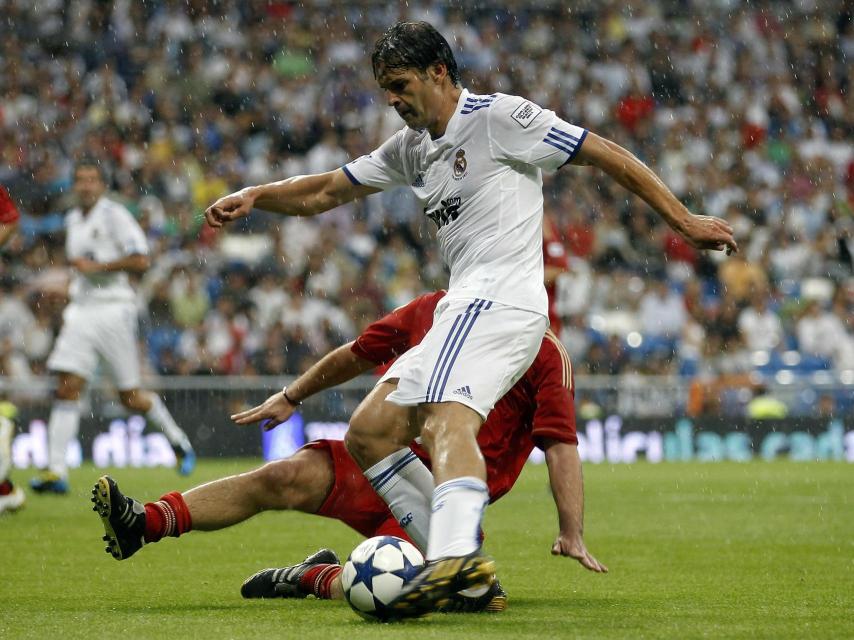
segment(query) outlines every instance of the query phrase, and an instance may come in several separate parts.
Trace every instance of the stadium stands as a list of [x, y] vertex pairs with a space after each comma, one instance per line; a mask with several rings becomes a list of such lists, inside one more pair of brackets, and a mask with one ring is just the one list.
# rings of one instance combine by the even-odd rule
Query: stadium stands
[[[21, 205], [23, 233], [3, 252], [0, 312], [3, 374], [20, 379], [43, 373], [49, 343], [59, 326], [63, 277], [61, 214], [68, 208], [72, 163], [83, 153], [100, 155], [111, 169], [112, 188], [142, 222], [153, 248], [154, 267], [140, 283], [140, 311], [152, 374], [298, 373], [324, 351], [357, 334], [359, 326], [421, 293], [447, 283], [429, 227], [408, 191], [383, 193], [309, 221], [259, 214], [223, 234], [203, 226], [201, 213], [215, 198], [244, 185], [301, 173], [333, 169], [376, 146], [402, 124], [383, 104], [366, 59], [375, 37], [389, 24], [404, 16], [434, 22], [458, 51], [466, 86], [525, 95], [578, 124], [604, 132], [654, 167], [691, 210], [727, 217], [743, 250], [738, 256], [699, 255], [662, 224], [651, 210], [608, 181], [599, 182], [583, 169], [564, 169], [546, 183], [546, 211], [571, 255], [569, 271], [560, 277], [557, 305], [565, 320], [562, 334], [579, 374], [675, 375], [702, 381], [731, 379], [741, 386], [751, 373], [778, 385], [826, 374], [833, 380], [854, 369], [854, 101], [854, 21], [850, 2], [805, 0], [738, 2], [726, 0], [554, 2], [470, 3], [463, 9], [432, 1], [401, 14], [395, 3], [349, 2], [347, 11], [329, 12], [330, 3], [251, 2], [13, 2], [4, 2], [0, 38], [0, 180]], [[837, 406], [852, 409], [850, 387], [837, 393]]]

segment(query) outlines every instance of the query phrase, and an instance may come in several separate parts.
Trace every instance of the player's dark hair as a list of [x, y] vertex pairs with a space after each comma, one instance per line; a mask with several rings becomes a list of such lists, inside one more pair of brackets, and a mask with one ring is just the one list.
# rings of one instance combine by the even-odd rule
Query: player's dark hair
[[433, 64], [440, 63], [446, 66], [451, 81], [457, 86], [461, 80], [456, 60], [446, 39], [429, 23], [422, 21], [416, 22], [398, 22], [392, 26], [376, 41], [372, 55], [372, 65], [375, 78], [385, 69], [400, 69], [411, 68], [424, 72]]
[[74, 168], [74, 176], [82, 168], [93, 168], [97, 170], [101, 179], [104, 184], [109, 185], [109, 179], [110, 177], [107, 168], [99, 158], [89, 155], [84, 155], [76, 160]]

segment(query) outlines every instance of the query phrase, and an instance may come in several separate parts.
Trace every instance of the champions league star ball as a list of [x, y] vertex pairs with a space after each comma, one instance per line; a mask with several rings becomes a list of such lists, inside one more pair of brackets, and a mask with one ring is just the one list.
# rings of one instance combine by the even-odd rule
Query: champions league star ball
[[394, 536], [378, 536], [364, 541], [353, 550], [344, 566], [341, 576], [345, 598], [356, 613], [368, 620], [387, 620], [393, 617], [387, 605], [394, 600], [409, 581], [416, 576], [424, 565], [425, 561], [420, 551], [409, 542]]

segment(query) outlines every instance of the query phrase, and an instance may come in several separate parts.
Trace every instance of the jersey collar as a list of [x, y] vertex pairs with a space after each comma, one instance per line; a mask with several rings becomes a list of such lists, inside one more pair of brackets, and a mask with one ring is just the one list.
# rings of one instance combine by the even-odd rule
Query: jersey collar
[[82, 207], [78, 207], [82, 217], [88, 219], [91, 215], [91, 214], [102, 206], [106, 199], [106, 194], [102, 194], [96, 202], [91, 208], [86, 211], [84, 211]]
[[453, 113], [449, 120], [443, 135], [435, 139], [428, 138], [435, 149], [442, 148], [446, 148], [453, 145], [456, 138], [456, 134], [459, 127], [460, 117], [460, 113], [467, 97], [471, 94], [467, 89], [463, 88]]

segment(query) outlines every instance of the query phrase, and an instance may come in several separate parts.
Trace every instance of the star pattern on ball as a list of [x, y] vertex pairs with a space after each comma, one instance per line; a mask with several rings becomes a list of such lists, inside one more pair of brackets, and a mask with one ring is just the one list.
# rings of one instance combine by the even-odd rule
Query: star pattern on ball
[[353, 563], [356, 573], [356, 575], [352, 583], [352, 587], [361, 583], [365, 584], [369, 591], [373, 592], [373, 577], [384, 574], [384, 571], [376, 568], [370, 563]]
[[412, 564], [406, 554], [402, 553], [401, 554], [404, 564], [403, 568], [395, 571], [389, 572], [393, 575], [400, 577], [406, 583], [419, 573], [423, 566], [420, 564], [416, 565]]
[[400, 544], [403, 540], [393, 536], [384, 536], [380, 542], [377, 546], [377, 550], [378, 549], [384, 546], [391, 546], [398, 549], [402, 552], [402, 548]]

